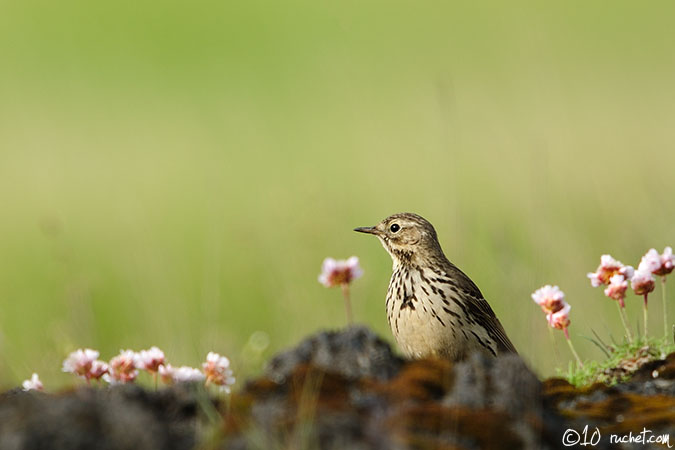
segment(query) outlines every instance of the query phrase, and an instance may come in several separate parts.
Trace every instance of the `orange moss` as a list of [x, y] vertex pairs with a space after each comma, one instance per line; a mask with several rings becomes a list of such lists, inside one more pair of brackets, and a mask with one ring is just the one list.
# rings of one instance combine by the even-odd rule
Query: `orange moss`
[[655, 428], [672, 425], [675, 421], [675, 398], [661, 395], [653, 396], [644, 396], [632, 393], [613, 393], [610, 397], [598, 402], [580, 401], [576, 404], [574, 409], [567, 409], [560, 411], [566, 416], [572, 418], [588, 419], [607, 423], [601, 428], [608, 432], [619, 433], [633, 431], [644, 428]]
[[523, 444], [520, 439], [509, 427], [510, 419], [506, 413], [483, 409], [456, 408], [447, 408], [437, 404], [418, 405], [407, 408], [402, 408], [398, 411], [387, 421], [386, 426], [398, 441], [410, 448], [417, 449], [441, 448], [446, 449], [462, 448], [449, 443], [443, 443], [444, 436], [458, 436], [483, 448], [521, 448]]
[[375, 389], [385, 395], [393, 402], [409, 401], [424, 402], [441, 398], [452, 386], [454, 380], [453, 367], [451, 362], [435, 359], [426, 359], [408, 362], [395, 378], [388, 383], [376, 387]]

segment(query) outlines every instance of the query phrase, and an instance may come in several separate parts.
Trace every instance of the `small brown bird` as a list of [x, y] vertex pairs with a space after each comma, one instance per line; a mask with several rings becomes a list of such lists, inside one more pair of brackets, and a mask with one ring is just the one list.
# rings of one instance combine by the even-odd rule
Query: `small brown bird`
[[492, 356], [516, 351], [490, 306], [472, 280], [446, 258], [438, 241], [436, 231], [428, 221], [419, 215], [408, 213], [400, 213], [388, 217], [375, 226], [357, 228], [353, 231], [372, 234], [378, 237], [393, 260], [393, 271], [386, 297], [386, 308], [388, 321], [398, 344], [407, 357], [418, 358], [433, 356], [456, 361], [463, 359], [473, 352], [479, 352]]

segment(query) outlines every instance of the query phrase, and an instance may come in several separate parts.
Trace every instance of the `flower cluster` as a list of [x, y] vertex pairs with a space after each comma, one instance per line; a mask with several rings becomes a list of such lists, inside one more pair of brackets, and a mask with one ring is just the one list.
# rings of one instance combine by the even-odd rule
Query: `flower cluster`
[[42, 382], [41, 382], [37, 373], [33, 373], [31, 378], [27, 380], [23, 381], [22, 386], [23, 391], [29, 391], [34, 390], [39, 391], [43, 391], [44, 389]]
[[571, 307], [565, 300], [565, 293], [556, 286], [546, 285], [535, 291], [531, 296], [534, 302], [538, 304], [546, 315], [547, 322], [551, 328], [558, 329], [563, 331], [568, 344], [579, 365], [584, 366], [574, 347], [570, 338], [568, 328], [571, 322], [569, 318]]
[[651, 271], [646, 270], [642, 270], [639, 266], [631, 279], [631, 286], [633, 290], [636, 295], [646, 295], [653, 291], [655, 287], [655, 280], [653, 276]]
[[[211, 384], [219, 386], [223, 392], [230, 393], [230, 388], [235, 382], [229, 360], [225, 357], [213, 352], [209, 352], [201, 370], [187, 366], [175, 368], [167, 362], [164, 353], [158, 348], [153, 346], [149, 349], [138, 352], [131, 350], [123, 350], [107, 363], [98, 360], [99, 352], [91, 349], [79, 349], [71, 353], [63, 363], [63, 371], [79, 376], [88, 381], [102, 379], [111, 384], [121, 384], [134, 382], [138, 376], [140, 370], [148, 372], [156, 381], [158, 376], [166, 384], [170, 384], [182, 382], [202, 382], [206, 380], [207, 385]], [[41, 389], [41, 384], [35, 373], [31, 382], [27, 379], [24, 383], [24, 389]]]
[[571, 307], [564, 299], [564, 293], [556, 286], [546, 285], [534, 292], [531, 297], [542, 309], [550, 326], [557, 329], [564, 330], [566, 335], [568, 335], [567, 327], [570, 325], [569, 314]]
[[[668, 246], [669, 247], [665, 247], [663, 254], [660, 255], [660, 266], [652, 271], [654, 274], [662, 277], [666, 275], [671, 273], [675, 268], [675, 259], [672, 248]], [[654, 251], [654, 249], [651, 249], [650, 252]]]
[[318, 278], [320, 283], [327, 287], [333, 287], [348, 284], [362, 276], [363, 272], [359, 265], [359, 259], [355, 255], [346, 260], [336, 260], [332, 258], [327, 258], [323, 261], [321, 273]]
[[176, 368], [173, 367], [169, 364], [160, 366], [158, 371], [163, 381], [167, 384], [182, 382], [200, 382], [205, 380], [205, 375], [198, 369], [187, 366], [183, 366]]
[[618, 301], [623, 309], [625, 305], [624, 300], [626, 291], [628, 287], [628, 283], [623, 275], [617, 274], [611, 277], [609, 281], [608, 286], [604, 291], [605, 295], [610, 298]]
[[632, 277], [634, 270], [632, 266], [624, 266], [621, 262], [614, 259], [611, 255], [606, 254], [601, 256], [601, 262], [595, 272], [586, 274], [590, 280], [593, 287], [597, 287], [610, 284], [612, 276], [620, 275], [627, 279]]
[[671, 247], [666, 247], [661, 255], [653, 247], [642, 257], [635, 271], [631, 266], [626, 266], [609, 255], [602, 255], [600, 265], [596, 271], [587, 275], [594, 287], [606, 285], [604, 292], [607, 297], [618, 301], [621, 316], [629, 342], [632, 338], [624, 310], [626, 293], [629, 280], [634, 294], [644, 297], [643, 310], [643, 326], [646, 335], [648, 323], [647, 316], [648, 296], [655, 288], [655, 276], [661, 276], [664, 284], [664, 329], [667, 334], [667, 325], [665, 295], [665, 276], [672, 272], [675, 266], [675, 260]]
[[105, 374], [107, 374], [109, 369], [106, 363], [99, 360], [100, 352], [88, 348], [86, 349], [79, 349], [71, 353], [63, 363], [62, 370], [63, 372], [67, 372], [82, 377], [88, 381], [94, 379], [98, 380]]
[[675, 260], [671, 247], [665, 247], [663, 254], [659, 254], [656, 250], [652, 248], [642, 257], [637, 269], [631, 281], [633, 289], [637, 295], [644, 295], [649, 293], [654, 290], [655, 280], [653, 275], [664, 277], [672, 272], [675, 266]]
[[319, 282], [326, 287], [334, 287], [338, 286], [342, 288], [342, 291], [347, 319], [348, 324], [352, 323], [351, 301], [350, 299], [349, 286], [352, 281], [359, 278], [363, 275], [363, 271], [359, 265], [359, 259], [355, 255], [346, 260], [336, 260], [332, 258], [327, 258], [323, 261], [321, 273], [318, 278]]
[[541, 307], [543, 312], [548, 315], [555, 313], [563, 309], [566, 303], [564, 300], [564, 293], [556, 286], [547, 285], [535, 291], [532, 295], [532, 299]]
[[147, 350], [143, 350], [136, 355], [135, 365], [138, 367], [151, 373], [156, 373], [159, 369], [159, 367], [165, 363], [165, 355], [160, 349], [154, 346]]
[[108, 373], [103, 375], [103, 379], [111, 384], [121, 384], [135, 381], [139, 373], [137, 367], [138, 354], [131, 350], [122, 350], [119, 355], [112, 358], [109, 363]]
[[235, 382], [228, 358], [225, 357], [213, 352], [209, 352], [206, 361], [202, 366], [203, 373], [206, 377], [206, 384], [213, 384], [219, 386], [224, 392], [229, 393], [230, 391], [230, 386]]

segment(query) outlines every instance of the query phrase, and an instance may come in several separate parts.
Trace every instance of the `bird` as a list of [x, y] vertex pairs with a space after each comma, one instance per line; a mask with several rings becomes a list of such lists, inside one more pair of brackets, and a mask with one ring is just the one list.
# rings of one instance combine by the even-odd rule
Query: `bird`
[[375, 226], [354, 228], [357, 232], [371, 234], [377, 237], [393, 260], [393, 270], [386, 296], [386, 310], [388, 322], [399, 347], [406, 358], [415, 359], [433, 357], [449, 360], [454, 362], [464, 360], [474, 353], [480, 353], [489, 357], [517, 352], [499, 320], [475, 283], [446, 257], [439, 243], [436, 231], [430, 222], [419, 215], [411, 213], [399, 213], [387, 217]]

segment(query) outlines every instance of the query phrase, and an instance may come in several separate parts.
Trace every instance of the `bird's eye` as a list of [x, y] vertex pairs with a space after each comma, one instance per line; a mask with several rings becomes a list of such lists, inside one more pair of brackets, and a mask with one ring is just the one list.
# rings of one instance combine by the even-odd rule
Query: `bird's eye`
[[395, 233], [399, 231], [400, 230], [400, 226], [396, 223], [395, 223], [390, 226], [390, 231], [393, 233]]

